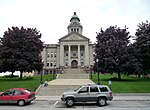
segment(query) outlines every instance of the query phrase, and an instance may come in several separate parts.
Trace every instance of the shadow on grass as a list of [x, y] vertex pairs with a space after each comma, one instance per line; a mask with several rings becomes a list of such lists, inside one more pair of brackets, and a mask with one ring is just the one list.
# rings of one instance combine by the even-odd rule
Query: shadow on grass
[[18, 78], [19, 79], [13, 78], [0, 78], [0, 82], [3, 81], [24, 81], [33, 80], [35, 79], [26, 79], [28, 78], [22, 79], [22, 80]]

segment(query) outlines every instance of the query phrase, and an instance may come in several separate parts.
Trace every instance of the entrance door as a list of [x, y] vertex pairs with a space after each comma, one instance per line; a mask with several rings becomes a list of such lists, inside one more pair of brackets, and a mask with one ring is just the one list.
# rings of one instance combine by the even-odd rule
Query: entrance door
[[74, 59], [71, 63], [71, 67], [73, 68], [77, 68], [78, 62], [75, 60]]

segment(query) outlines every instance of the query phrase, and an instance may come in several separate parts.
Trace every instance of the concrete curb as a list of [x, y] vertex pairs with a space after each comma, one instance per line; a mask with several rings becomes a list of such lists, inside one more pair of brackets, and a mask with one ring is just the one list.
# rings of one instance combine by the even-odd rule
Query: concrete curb
[[114, 96], [150, 96], [150, 93], [113, 93]]
[[36, 89], [35, 93], [36, 95], [42, 86], [42, 84], [40, 84], [40, 86]]

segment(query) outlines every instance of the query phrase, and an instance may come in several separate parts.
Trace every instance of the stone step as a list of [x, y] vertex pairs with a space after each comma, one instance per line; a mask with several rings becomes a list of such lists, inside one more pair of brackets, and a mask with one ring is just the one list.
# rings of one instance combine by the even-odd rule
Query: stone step
[[63, 92], [70, 90], [73, 90], [77, 88], [78, 87], [80, 86], [78, 85], [49, 85], [45, 87], [43, 86], [41, 87], [39, 93], [38, 91], [37, 95], [42, 96], [60, 96], [64, 93]]
[[71, 85], [69, 86], [76, 85], [81, 85], [94, 84], [94, 82], [88, 79], [56, 79], [47, 83], [49, 84], [47, 85], [57, 85], [55, 86], [60, 85]]

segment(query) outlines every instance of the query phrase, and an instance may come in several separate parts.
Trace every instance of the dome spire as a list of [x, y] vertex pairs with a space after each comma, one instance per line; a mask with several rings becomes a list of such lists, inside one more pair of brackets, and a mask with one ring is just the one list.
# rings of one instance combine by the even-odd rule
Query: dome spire
[[80, 20], [78, 16], [77, 17], [76, 12], [74, 12], [74, 14], [70, 20], [70, 22], [75, 19], [79, 21], [80, 23]]

